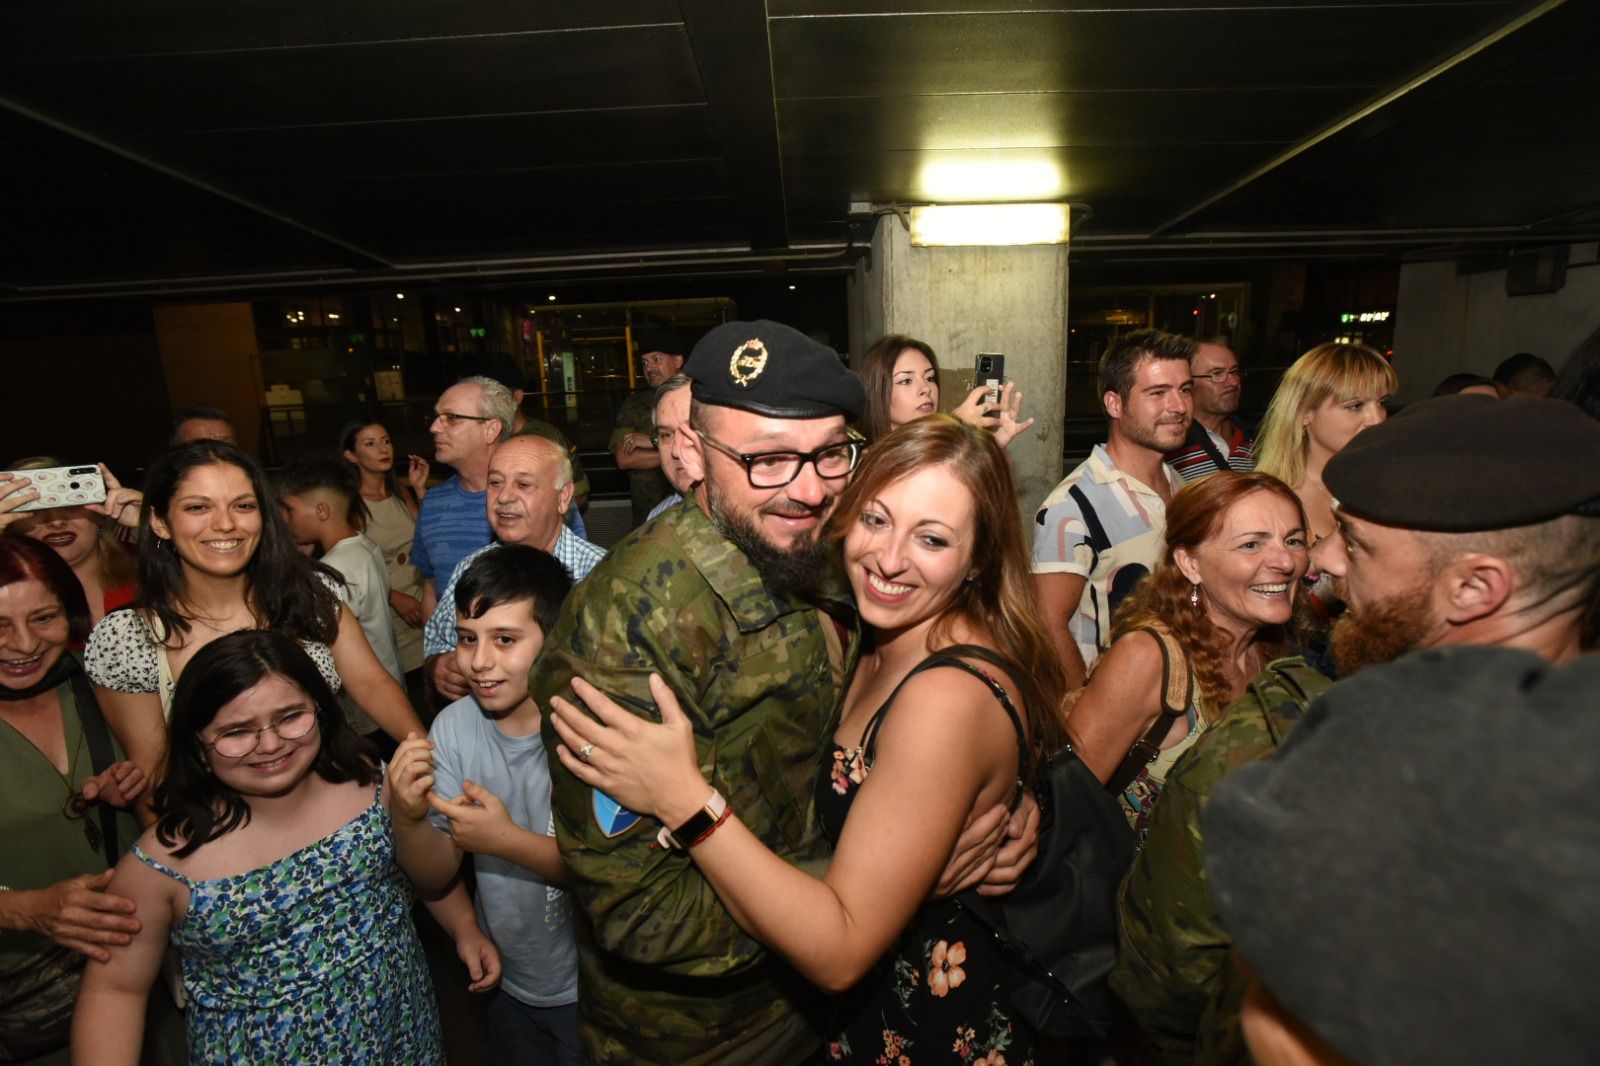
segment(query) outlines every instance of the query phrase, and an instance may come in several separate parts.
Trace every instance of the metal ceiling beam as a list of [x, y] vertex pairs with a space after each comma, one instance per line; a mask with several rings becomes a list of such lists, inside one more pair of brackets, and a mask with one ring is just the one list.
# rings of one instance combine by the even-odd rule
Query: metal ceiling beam
[[1436, 82], [1462, 65], [1564, 5], [1568, 0], [1546, 0], [1535, 7], [1508, 21], [1445, 59], [1367, 104], [1340, 118], [1151, 230], [1148, 236], [1155, 237], [1164, 234], [1341, 133], [1370, 119], [1408, 97], [1415, 98], [1419, 90]]
[[342, 257], [363, 268], [392, 268], [394, 264], [382, 256], [253, 201], [37, 111], [12, 100], [0, 98], [0, 107], [17, 115], [140, 167], [321, 242], [339, 251]]
[[776, 99], [766, 3], [728, 3], [724, 0], [679, 0], [679, 6], [703, 87], [723, 145], [727, 178], [741, 206], [752, 249], [776, 249], [788, 246], [788, 223], [776, 110]]

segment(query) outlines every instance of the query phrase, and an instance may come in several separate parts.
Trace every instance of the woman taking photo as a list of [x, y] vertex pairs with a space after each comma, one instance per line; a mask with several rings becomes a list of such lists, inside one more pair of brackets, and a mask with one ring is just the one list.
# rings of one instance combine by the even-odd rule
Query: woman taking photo
[[1358, 433], [1387, 419], [1386, 403], [1397, 388], [1397, 377], [1391, 365], [1375, 350], [1361, 345], [1330, 343], [1311, 348], [1286, 371], [1273, 397], [1258, 432], [1255, 448], [1256, 471], [1274, 476], [1292, 489], [1306, 511], [1312, 543], [1334, 532], [1332, 499], [1321, 478], [1327, 462]]
[[394, 471], [395, 449], [390, 435], [383, 424], [352, 422], [341, 433], [341, 456], [358, 474], [360, 494], [368, 515], [364, 532], [376, 543], [384, 556], [390, 588], [388, 597], [397, 650], [417, 707], [422, 694], [423, 630], [426, 621], [422, 606], [423, 578], [410, 559], [420, 501], [425, 494], [429, 464], [418, 455], [410, 455], [406, 483], [402, 483]]
[[133, 608], [108, 615], [92, 631], [84, 662], [106, 716], [131, 758], [154, 777], [162, 764], [173, 686], [194, 653], [220, 636], [242, 629], [271, 629], [300, 641], [335, 690], [342, 680], [360, 707], [396, 742], [424, 729], [402, 691], [373, 654], [353, 614], [340, 603], [329, 583], [335, 578], [299, 554], [261, 469], [249, 455], [224, 442], [200, 441], [163, 452], [149, 470], [140, 524], [140, 591]]
[[138, 833], [133, 819], [108, 808], [125, 808], [143, 793], [147, 779], [135, 764], [121, 759], [70, 644], [85, 640], [90, 625], [83, 588], [62, 558], [36, 540], [13, 536], [0, 538], [0, 842], [0, 961], [0, 1062], [65, 1063], [72, 1008], [86, 955], [106, 959], [105, 944], [123, 944], [137, 927], [131, 902], [104, 892], [110, 868]]
[[1171, 765], [1244, 690], [1266, 662], [1288, 653], [1297, 591], [1308, 564], [1306, 520], [1298, 499], [1280, 480], [1260, 472], [1223, 471], [1183, 487], [1167, 510], [1167, 548], [1159, 565], [1135, 587], [1116, 611], [1111, 646], [1098, 662], [1066, 721], [1079, 758], [1120, 797], [1131, 824], [1142, 839], [1150, 812]]
[[[870, 443], [902, 425], [938, 411], [940, 392], [938, 363], [932, 348], [924, 342], [904, 335], [891, 335], [880, 338], [869, 348], [859, 372], [866, 390], [866, 406], [858, 428]], [[998, 405], [988, 402], [989, 389], [975, 386], [964, 402], [950, 413], [976, 428], [992, 430], [1002, 447], [1034, 424], [1033, 418], [1018, 422], [1022, 396], [1011, 381], [1003, 384]]]
[[[112, 521], [107, 516], [109, 506], [116, 505], [130, 518], [137, 513], [137, 494], [122, 490], [102, 465], [101, 469], [108, 491], [108, 500], [98, 505], [64, 507], [31, 511], [17, 511], [14, 507], [32, 498], [24, 479], [16, 478], [15, 492], [6, 491], [14, 486], [0, 482], [0, 528], [38, 540], [56, 551], [68, 563], [83, 588], [93, 624], [109, 613], [133, 602], [137, 567], [130, 547], [118, 539]], [[44, 456], [20, 460], [12, 464], [11, 470], [22, 471], [64, 466], [57, 458]]]
[[[1065, 739], [1056, 710], [1065, 685], [1038, 616], [1009, 463], [996, 438], [946, 414], [905, 425], [870, 448], [828, 522], [825, 534], [839, 544], [865, 629], [862, 654], [814, 788], [819, 817], [836, 850], [821, 879], [779, 860], [732, 812], [687, 853], [739, 924], [822, 989], [840, 994], [826, 1044], [831, 1060], [970, 1063], [982, 1055], [1028, 1062], [1033, 1038], [1012, 1012], [991, 938], [954, 900], [929, 898], [968, 817], [1002, 803], [1015, 804], [1042, 756]], [[675, 827], [704, 805], [711, 787], [698, 770], [694, 740], [672, 692], [655, 676], [650, 683], [663, 720], [660, 726], [632, 717], [580, 679], [573, 688], [598, 722], [559, 698], [552, 700], [563, 766], [629, 808]]]

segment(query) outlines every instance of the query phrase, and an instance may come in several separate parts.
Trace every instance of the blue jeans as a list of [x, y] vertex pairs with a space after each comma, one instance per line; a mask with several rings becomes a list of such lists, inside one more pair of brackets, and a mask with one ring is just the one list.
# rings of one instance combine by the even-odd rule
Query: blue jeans
[[490, 1028], [490, 1050], [493, 1066], [582, 1066], [579, 1038], [579, 1016], [577, 1003], [551, 1007], [538, 1007], [523, 1003], [499, 989], [486, 1007]]

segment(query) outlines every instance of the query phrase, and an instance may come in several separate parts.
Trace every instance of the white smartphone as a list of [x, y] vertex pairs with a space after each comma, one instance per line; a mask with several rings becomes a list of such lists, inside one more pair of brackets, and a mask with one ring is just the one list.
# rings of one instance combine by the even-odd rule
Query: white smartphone
[[11, 477], [27, 478], [38, 492], [38, 498], [18, 507], [17, 511], [32, 511], [77, 506], [104, 501], [106, 497], [104, 482], [97, 465], [76, 466], [7, 471]]

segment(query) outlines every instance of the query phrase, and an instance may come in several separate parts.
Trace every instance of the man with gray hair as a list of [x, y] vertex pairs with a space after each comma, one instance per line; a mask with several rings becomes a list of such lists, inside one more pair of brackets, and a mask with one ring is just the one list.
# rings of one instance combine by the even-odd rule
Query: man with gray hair
[[572, 504], [574, 491], [571, 463], [565, 449], [552, 440], [531, 434], [508, 438], [492, 451], [486, 475], [486, 515], [494, 540], [463, 557], [454, 568], [424, 629], [424, 649], [430, 679], [441, 695], [456, 700], [468, 694], [468, 680], [456, 666], [456, 639], [456, 610], [454, 592], [457, 583], [475, 558], [501, 545], [520, 544], [548, 552], [567, 568], [575, 584], [584, 578], [605, 553], [603, 549], [577, 536], [564, 523], [564, 516]]
[[491, 451], [509, 434], [516, 408], [510, 391], [491, 377], [464, 377], [440, 396], [428, 421], [438, 461], [452, 467], [455, 474], [426, 493], [418, 515], [411, 559], [424, 579], [423, 611], [431, 615], [439, 602], [437, 582], [451, 574], [463, 556], [491, 542], [491, 531], [485, 515], [485, 487]]

